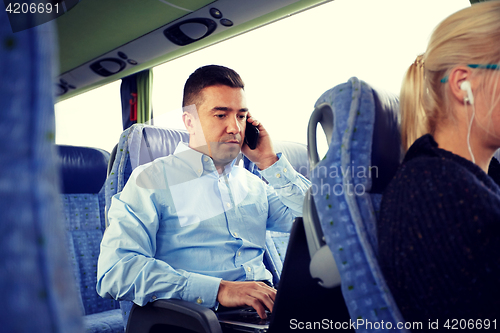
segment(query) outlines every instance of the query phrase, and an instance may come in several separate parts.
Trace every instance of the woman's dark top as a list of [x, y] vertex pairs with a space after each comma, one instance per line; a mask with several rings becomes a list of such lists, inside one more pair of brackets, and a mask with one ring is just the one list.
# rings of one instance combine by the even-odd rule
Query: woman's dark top
[[378, 229], [380, 263], [387, 283], [406, 322], [421, 321], [427, 329], [428, 320], [439, 319], [440, 330], [446, 319], [497, 319], [497, 328], [500, 327], [500, 186], [500, 163], [494, 158], [490, 164], [488, 175], [473, 163], [457, 155], [439, 148], [431, 135], [425, 135], [417, 140], [408, 151], [395, 177], [384, 192]]

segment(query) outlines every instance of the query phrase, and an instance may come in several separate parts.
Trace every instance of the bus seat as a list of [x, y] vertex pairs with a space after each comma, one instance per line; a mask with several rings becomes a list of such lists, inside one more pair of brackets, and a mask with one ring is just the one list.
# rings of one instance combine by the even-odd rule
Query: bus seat
[[[347, 83], [341, 84], [327, 91], [317, 100], [308, 130], [310, 140], [315, 142], [316, 127], [319, 120], [323, 121], [323, 127], [329, 141], [329, 149], [324, 159], [320, 161], [317, 152], [313, 151], [315, 144], [309, 144], [310, 149], [309, 153], [312, 184], [311, 191], [321, 227], [320, 234], [324, 234], [324, 238], [332, 253], [340, 274], [342, 290], [352, 321], [360, 319], [374, 323], [390, 322], [395, 330], [397, 322], [405, 322], [386, 284], [377, 261], [377, 219], [383, 190], [395, 174], [401, 160], [399, 125], [399, 102], [397, 97], [374, 89], [364, 82], [353, 77]], [[376, 332], [376, 327], [365, 326], [356, 332]]]
[[494, 153], [494, 157], [498, 160], [500, 161], [500, 149], [499, 149]]
[[[152, 161], [157, 158], [173, 154], [178, 143], [190, 141], [188, 131], [163, 128], [142, 124], [134, 124], [121, 133], [118, 144], [113, 150], [108, 168], [108, 176], [105, 187], [106, 215], [110, 207], [112, 196], [120, 192], [128, 180], [133, 170], [138, 166]], [[156, 304], [147, 306], [143, 309], [135, 305], [130, 301], [120, 301], [122, 316], [122, 324], [127, 332], [134, 332], [138, 329], [149, 331], [148, 322], [141, 317], [142, 313], [156, 306], [162, 310], [162, 317], [168, 321], [164, 323], [175, 327], [181, 324], [175, 320], [183, 310], [188, 311], [188, 322], [200, 323], [201, 327], [219, 325], [215, 315], [205, 311], [206, 308], [200, 305], [195, 305], [193, 310], [188, 309], [188, 302], [180, 302], [179, 308], [169, 309], [172, 304], [170, 300], [157, 300]], [[140, 320], [129, 320], [129, 316], [134, 313], [133, 319], [137, 317]], [[141, 322], [137, 328], [133, 327], [137, 321]]]
[[106, 214], [109, 209], [112, 196], [120, 192], [125, 185], [132, 172], [138, 166], [150, 162], [159, 157], [163, 156], [167, 156], [173, 153], [177, 144], [181, 141], [188, 142], [189, 138], [187, 131], [167, 129], [143, 124], [135, 124], [122, 132], [117, 145], [114, 149], [109, 162], [108, 171], [108, 177], [106, 181]]
[[58, 157], [62, 182], [61, 197], [65, 220], [70, 261], [73, 265], [73, 272], [80, 298], [85, 327], [87, 332], [124, 332], [119, 302], [101, 298], [97, 293], [95, 287], [97, 280], [97, 262], [102, 238], [105, 228], [104, 207], [105, 209], [104, 186], [107, 175], [107, 168], [110, 156], [108, 152], [95, 148], [62, 145], [58, 145]]
[[[134, 168], [162, 156], [167, 156], [173, 153], [177, 145], [181, 141], [188, 143], [190, 135], [184, 130], [178, 130], [163, 128], [142, 124], [134, 124], [123, 132], [116, 148], [114, 159], [110, 160], [109, 173], [106, 183], [106, 213], [109, 208], [112, 196], [122, 190]], [[288, 243], [289, 233], [283, 233], [267, 231], [266, 236], [266, 250], [264, 260], [267, 267], [273, 275], [273, 282], [278, 284], [281, 273]], [[275, 150], [284, 154], [294, 168], [308, 178], [307, 146], [299, 143], [281, 141], [274, 142]], [[132, 310], [133, 302], [122, 301], [121, 305], [125, 327], [128, 322], [128, 317]], [[240, 157], [243, 161], [245, 168], [262, 178], [256, 166], [245, 157]], [[168, 304], [164, 306], [156, 301], [157, 305], [167, 311]], [[200, 311], [205, 308], [199, 306]], [[174, 307], [178, 308], [177, 302]]]
[[[59, 200], [59, 184], [54, 144], [54, 93], [51, 72], [55, 65], [55, 26], [52, 22], [13, 34], [6, 11], [1, 11], [0, 16], [0, 103], [2, 110], [0, 121], [0, 222], [0, 292], [3, 304], [0, 313], [0, 332], [37, 332], [42, 333], [57, 332], [78, 333], [83, 332], [82, 319], [79, 313], [77, 294], [72, 283], [70, 264], [64, 246], [65, 235]], [[20, 15], [18, 23], [32, 18]]]

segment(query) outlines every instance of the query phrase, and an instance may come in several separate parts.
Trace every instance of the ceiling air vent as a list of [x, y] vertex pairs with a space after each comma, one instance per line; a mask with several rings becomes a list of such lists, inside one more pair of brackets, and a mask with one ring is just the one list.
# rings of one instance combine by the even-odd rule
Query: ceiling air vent
[[76, 87], [71, 84], [70, 84], [65, 80], [61, 78], [58, 83], [55, 84], [55, 95], [57, 96], [61, 96], [68, 92], [70, 88], [71, 89], [76, 89]]
[[208, 36], [216, 30], [217, 24], [212, 19], [204, 18], [193, 18], [178, 23], [164, 30], [165, 37], [175, 44], [181, 46], [187, 45]]
[[121, 71], [126, 67], [126, 63], [122, 60], [117, 58], [105, 58], [97, 61], [91, 64], [90, 67], [96, 74], [106, 77], [110, 76], [117, 73]]

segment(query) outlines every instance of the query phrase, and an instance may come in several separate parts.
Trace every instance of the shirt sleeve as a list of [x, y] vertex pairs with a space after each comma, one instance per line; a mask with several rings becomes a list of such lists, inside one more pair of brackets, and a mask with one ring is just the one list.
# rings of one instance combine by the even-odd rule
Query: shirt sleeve
[[267, 229], [275, 231], [280, 231], [289, 232], [294, 218], [302, 216], [302, 212], [304, 197], [311, 184], [312, 183], [294, 169], [284, 155], [278, 153], [278, 161], [261, 172], [262, 176], [270, 183], [266, 190], [269, 206], [269, 211], [267, 223]]
[[158, 207], [162, 204], [161, 192], [156, 189], [158, 182], [151, 181], [152, 186], [144, 186], [148, 181], [138, 181], [138, 173], [134, 171], [122, 192], [114, 196], [108, 214], [109, 226], [103, 236], [97, 271], [97, 291], [101, 297], [132, 301], [141, 306], [158, 299], [179, 299], [197, 303], [210, 308], [215, 306], [219, 287], [221, 279], [204, 275], [174, 269], [166, 262], [155, 258], [156, 248], [156, 234], [159, 227], [159, 211], [167, 211]]

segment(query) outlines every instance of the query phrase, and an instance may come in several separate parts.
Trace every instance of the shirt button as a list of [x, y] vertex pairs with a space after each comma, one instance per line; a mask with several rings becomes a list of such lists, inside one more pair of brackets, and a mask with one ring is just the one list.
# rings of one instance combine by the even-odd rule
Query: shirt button
[[235, 231], [234, 236], [235, 238], [239, 236], [238, 235]]
[[241, 251], [239, 251], [238, 254], [238, 256], [241, 256]]
[[156, 294], [155, 296], [154, 294], [152, 297], [153, 300], [156, 300], [157, 298]]
[[277, 178], [280, 178], [281, 176], [278, 172], [276, 175]]
[[196, 301], [197, 304], [202, 304], [203, 302], [204, 301], [200, 298], [199, 297]]
[[286, 173], [287, 172], [287, 168], [285, 168], [282, 170]]
[[209, 158], [208, 157], [204, 157], [204, 161], [207, 162], [208, 162]]
[[197, 172], [200, 173], [201, 173], [201, 169], [198, 169]]
[[251, 272], [251, 268], [249, 267], [247, 267], [247, 271], [250, 272]]
[[231, 204], [230, 203], [226, 203], [227, 207], [231, 207]]

